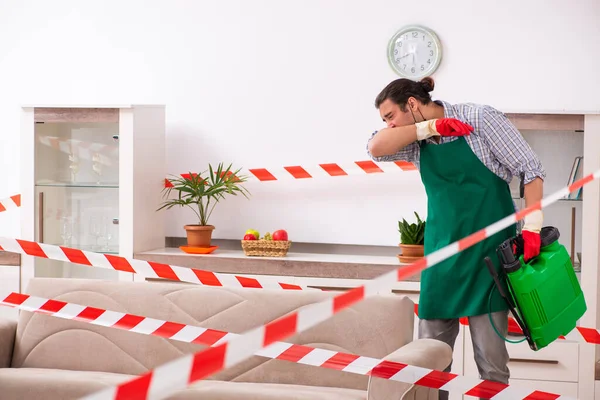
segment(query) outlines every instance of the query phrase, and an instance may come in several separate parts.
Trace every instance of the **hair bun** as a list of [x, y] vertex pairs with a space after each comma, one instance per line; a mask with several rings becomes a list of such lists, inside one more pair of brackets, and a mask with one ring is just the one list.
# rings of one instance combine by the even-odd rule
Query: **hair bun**
[[430, 77], [425, 77], [419, 82], [423, 88], [426, 92], [430, 92], [434, 90], [434, 80]]

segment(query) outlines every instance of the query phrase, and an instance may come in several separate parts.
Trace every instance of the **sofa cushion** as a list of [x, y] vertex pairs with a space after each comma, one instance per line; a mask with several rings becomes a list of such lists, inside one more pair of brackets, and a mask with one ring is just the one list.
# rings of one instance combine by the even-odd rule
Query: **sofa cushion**
[[51, 400], [76, 399], [86, 395], [123, 382], [133, 378], [133, 376], [101, 372], [71, 371], [31, 368], [1, 368], [0, 373], [0, 386], [2, 394], [0, 398], [8, 400], [21, 400], [38, 399]]
[[16, 330], [17, 330], [17, 321], [9, 320], [0, 318], [0, 368], [10, 367], [11, 363], [14, 346]]
[[[5, 368], [0, 370], [0, 387], [2, 391], [1, 399], [10, 400], [26, 400], [33, 399], [56, 400], [67, 400], [76, 399], [133, 378], [134, 376], [101, 372], [56, 370], [50, 369], [20, 368]], [[312, 400], [316, 398], [326, 400], [366, 400], [366, 392], [361, 390], [295, 385], [226, 382], [220, 381], [200, 381], [168, 398], [170, 400], [194, 400], [198, 399], [207, 400]]]
[[[239, 333], [268, 322], [308, 304], [332, 297], [332, 292], [218, 288], [171, 282], [142, 283], [68, 279], [36, 278], [30, 282], [27, 294], [188, 324]], [[183, 354], [202, 350], [202, 346], [87, 324], [29, 312], [22, 312], [19, 320], [12, 363], [13, 368], [40, 368], [108, 372], [133, 375], [141, 374]], [[407, 297], [379, 295], [356, 304], [315, 327], [285, 341], [372, 357], [381, 358], [411, 341], [413, 336], [414, 305]], [[277, 383], [337, 387], [366, 390], [368, 377], [255, 356], [208, 378], [221, 381]]]
[[201, 381], [188, 389], [170, 397], [169, 400], [280, 400], [313, 400], [317, 399], [322, 400], [367, 400], [367, 392], [362, 390], [312, 386], [295, 385], [291, 384], [257, 383], [213, 381]]

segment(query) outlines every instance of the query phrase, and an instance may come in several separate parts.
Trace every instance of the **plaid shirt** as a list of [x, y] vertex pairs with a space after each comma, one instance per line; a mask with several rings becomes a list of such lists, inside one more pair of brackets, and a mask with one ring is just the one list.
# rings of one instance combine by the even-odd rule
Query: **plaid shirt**
[[[518, 176], [523, 172], [526, 185], [537, 177], [545, 179], [546, 173], [539, 159], [519, 132], [503, 113], [489, 106], [468, 103], [452, 105], [443, 101], [436, 100], [435, 103], [444, 106], [444, 114], [446, 118], [455, 118], [471, 125], [475, 129], [465, 139], [477, 157], [494, 173], [509, 184], [514, 176]], [[413, 142], [395, 154], [379, 157], [373, 157], [367, 149], [367, 153], [375, 161], [387, 162], [396, 161], [407, 161], [415, 164], [419, 169], [420, 153], [419, 143]], [[440, 137], [440, 143], [446, 143], [458, 139], [458, 137]], [[435, 143], [433, 139], [429, 137], [428, 142]], [[369, 142], [377, 132], [377, 131], [370, 136]]]

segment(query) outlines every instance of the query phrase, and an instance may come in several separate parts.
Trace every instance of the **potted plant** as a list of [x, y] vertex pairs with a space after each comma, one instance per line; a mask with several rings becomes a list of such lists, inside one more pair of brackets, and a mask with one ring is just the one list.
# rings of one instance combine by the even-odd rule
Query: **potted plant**
[[[210, 163], [207, 171], [200, 174], [192, 173], [167, 179], [168, 183], [163, 190], [163, 196], [167, 199], [157, 211], [164, 209], [169, 209], [175, 206], [190, 207], [197, 216], [197, 223], [185, 225], [188, 246], [195, 247], [210, 247], [214, 226], [209, 224], [210, 217], [216, 205], [228, 195], [236, 196], [241, 194], [248, 199], [249, 191], [240, 184], [247, 180], [246, 176], [239, 175], [240, 169], [231, 172], [231, 164], [224, 170], [222, 162], [214, 170]], [[178, 195], [173, 198], [168, 198], [174, 190]]]
[[400, 235], [400, 242], [399, 246], [402, 252], [399, 256], [403, 262], [403, 259], [410, 262], [423, 257], [424, 255], [424, 243], [425, 221], [422, 220], [416, 211], [414, 213], [418, 222], [409, 224], [403, 217], [402, 221], [398, 221], [398, 228]]

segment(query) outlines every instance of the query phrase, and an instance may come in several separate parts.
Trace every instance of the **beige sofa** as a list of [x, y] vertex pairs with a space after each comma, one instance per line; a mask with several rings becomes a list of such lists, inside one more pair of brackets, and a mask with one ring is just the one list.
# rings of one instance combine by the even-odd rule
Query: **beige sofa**
[[[184, 354], [201, 350], [201, 346], [27, 312], [21, 312], [19, 320], [0, 322], [0, 399], [5, 400], [46, 400], [73, 399], [125, 381]], [[332, 296], [331, 292], [216, 288], [168, 282], [151, 283], [111, 282], [88, 280], [38, 278], [31, 281], [27, 293], [36, 296], [232, 332], [241, 333], [306, 305]], [[356, 374], [254, 356], [230, 369], [222, 371], [174, 395], [169, 399], [238, 400], [262, 399], [333, 400], [433, 399], [438, 397], [435, 390]], [[327, 321], [286, 341], [327, 349], [392, 360], [434, 369], [443, 369], [450, 363], [451, 351], [447, 345], [433, 340], [413, 340], [414, 305], [407, 297], [382, 296], [365, 300], [343, 311]]]

